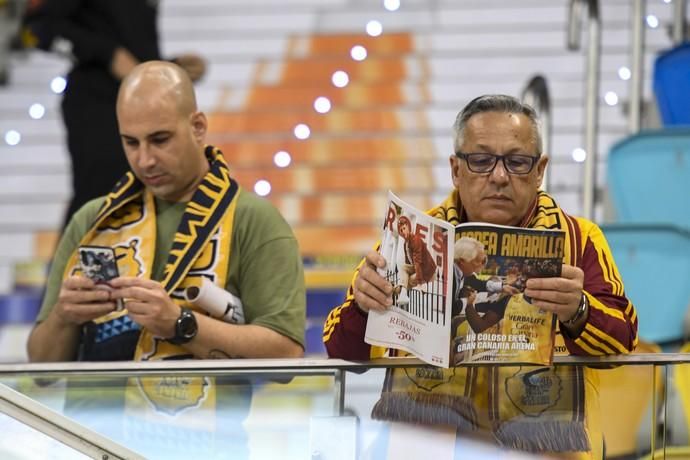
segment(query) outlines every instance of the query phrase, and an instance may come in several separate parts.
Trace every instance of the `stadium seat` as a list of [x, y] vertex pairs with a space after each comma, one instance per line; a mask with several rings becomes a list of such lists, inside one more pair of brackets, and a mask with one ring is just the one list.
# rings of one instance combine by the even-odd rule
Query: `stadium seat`
[[[651, 445], [651, 430], [655, 406], [660, 401], [663, 393], [662, 367], [646, 365], [629, 365], [607, 369], [595, 370], [599, 377], [599, 385], [602, 426], [606, 447], [607, 458], [638, 458], [640, 453], [649, 452]], [[636, 353], [660, 353], [662, 349], [653, 343], [639, 341]], [[619, 403], [626, 400], [626, 404]]]
[[661, 118], [665, 126], [678, 125], [690, 125], [690, 43], [687, 42], [658, 54], [654, 64], [653, 85]]
[[690, 231], [670, 225], [632, 224], [610, 224], [601, 226], [608, 241], [625, 285], [626, 293], [636, 307], [639, 321], [639, 335], [641, 339], [662, 345], [680, 341], [687, 333], [684, 329], [684, 320], [690, 301]]
[[690, 230], [690, 129], [675, 128], [663, 130], [644, 132], [629, 137], [614, 145], [609, 154], [608, 165], [608, 184], [611, 194], [617, 222], [628, 223], [673, 224]]

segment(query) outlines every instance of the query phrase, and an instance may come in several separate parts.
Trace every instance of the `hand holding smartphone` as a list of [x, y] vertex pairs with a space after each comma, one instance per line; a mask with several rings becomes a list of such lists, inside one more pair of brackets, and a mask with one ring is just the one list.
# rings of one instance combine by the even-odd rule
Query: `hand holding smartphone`
[[[80, 246], [78, 249], [80, 265], [83, 275], [94, 281], [95, 284], [103, 286], [104, 289], [110, 289], [108, 282], [113, 279], [119, 277], [119, 272], [115, 255], [115, 251], [112, 247], [100, 246]], [[121, 299], [117, 299], [117, 310], [120, 310], [125, 306]]]

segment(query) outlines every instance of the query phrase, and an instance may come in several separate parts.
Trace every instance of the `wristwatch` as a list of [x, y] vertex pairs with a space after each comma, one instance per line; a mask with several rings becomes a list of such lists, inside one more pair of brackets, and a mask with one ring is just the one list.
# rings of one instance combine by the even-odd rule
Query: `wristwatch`
[[576, 311], [571, 318], [562, 323], [567, 326], [571, 326], [578, 322], [586, 313], [588, 308], [588, 302], [587, 297], [583, 292], [580, 303]]
[[176, 319], [175, 330], [175, 334], [172, 338], [166, 339], [171, 343], [177, 345], [181, 345], [189, 342], [197, 335], [198, 329], [197, 321], [191, 309], [183, 307], [182, 306], [180, 316]]

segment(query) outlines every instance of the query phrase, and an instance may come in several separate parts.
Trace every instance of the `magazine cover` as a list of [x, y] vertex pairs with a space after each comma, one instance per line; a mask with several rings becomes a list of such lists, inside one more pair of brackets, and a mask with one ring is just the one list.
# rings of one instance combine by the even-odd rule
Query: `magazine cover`
[[552, 361], [556, 318], [554, 314], [535, 307], [524, 293], [526, 282], [529, 278], [560, 276], [565, 239], [564, 232], [470, 223], [457, 226], [456, 230], [453, 257], [454, 290], [452, 299], [451, 352], [451, 367], [469, 363], [492, 362], [511, 362], [549, 365]]
[[382, 236], [379, 251], [387, 261], [386, 268], [378, 271], [393, 286], [393, 306], [384, 312], [369, 311], [365, 339], [368, 344], [404, 350], [431, 364], [444, 367], [490, 362], [548, 365], [552, 363], [556, 316], [535, 306], [524, 293], [527, 280], [534, 277], [560, 276], [565, 240], [564, 232], [559, 231], [513, 227], [479, 223], [462, 224], [454, 228], [451, 224], [427, 215], [389, 192], [382, 228]]
[[385, 312], [369, 311], [365, 339], [368, 344], [399, 349], [409, 352], [428, 363], [445, 367], [449, 366], [449, 346], [451, 323], [451, 299], [453, 283], [452, 254], [455, 229], [451, 224], [431, 217], [404, 202], [389, 191], [382, 229], [380, 252], [387, 261], [386, 268], [378, 271], [393, 285], [393, 306]]

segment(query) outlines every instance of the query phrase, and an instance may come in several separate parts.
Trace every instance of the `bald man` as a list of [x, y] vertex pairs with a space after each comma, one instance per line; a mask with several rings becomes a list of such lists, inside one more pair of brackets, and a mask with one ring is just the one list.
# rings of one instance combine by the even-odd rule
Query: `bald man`
[[[117, 116], [122, 143], [131, 171], [116, 184], [109, 195], [87, 202], [70, 221], [56, 251], [49, 276], [45, 298], [27, 345], [30, 361], [97, 361], [196, 358], [253, 358], [302, 357], [305, 316], [305, 291], [301, 259], [293, 232], [274, 207], [266, 201], [242, 190], [229, 174], [220, 150], [205, 145], [207, 118], [198, 110], [191, 81], [183, 69], [169, 62], [153, 61], [138, 65], [122, 82], [117, 101]], [[114, 248], [120, 275], [104, 287], [83, 276], [76, 253], [81, 245]], [[187, 300], [191, 288], [211, 291], [224, 309], [231, 293], [241, 301], [239, 321], [210, 314], [209, 306]]]

